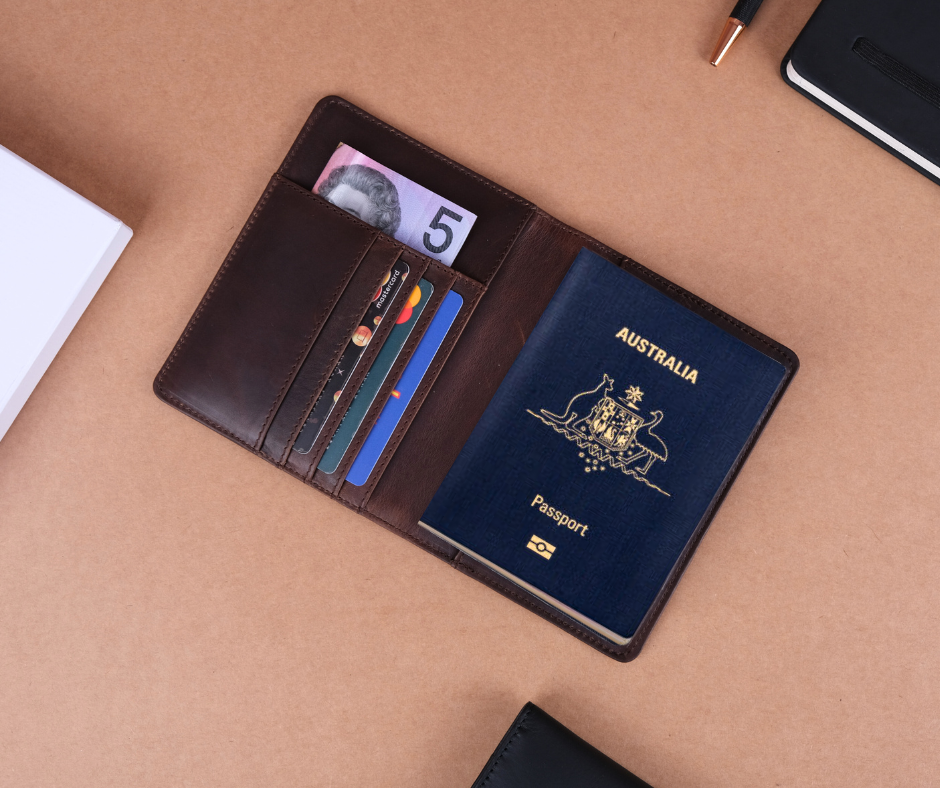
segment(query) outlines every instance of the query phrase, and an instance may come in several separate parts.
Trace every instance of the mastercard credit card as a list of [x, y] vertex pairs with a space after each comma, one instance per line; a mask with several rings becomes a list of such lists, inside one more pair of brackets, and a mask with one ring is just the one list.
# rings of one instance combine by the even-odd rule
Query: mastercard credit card
[[410, 267], [399, 259], [393, 266], [379, 287], [360, 324], [353, 333], [351, 339], [309, 415], [292, 449], [301, 454], [308, 454], [313, 447], [323, 427], [378, 327], [408, 275]]

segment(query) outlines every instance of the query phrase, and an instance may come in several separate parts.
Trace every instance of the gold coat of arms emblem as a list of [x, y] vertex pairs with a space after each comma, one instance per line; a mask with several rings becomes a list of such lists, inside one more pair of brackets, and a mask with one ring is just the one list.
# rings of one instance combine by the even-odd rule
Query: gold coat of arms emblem
[[667, 462], [668, 450], [663, 440], [653, 430], [663, 421], [664, 413], [656, 409], [644, 415], [640, 408], [645, 393], [636, 385], [628, 387], [622, 396], [612, 396], [615, 380], [605, 373], [600, 383], [592, 389], [577, 393], [570, 399], [564, 412], [560, 414], [544, 409], [527, 412], [579, 446], [579, 458], [585, 460], [585, 473], [618, 470], [630, 477], [665, 495], [670, 495], [646, 477], [656, 462]]

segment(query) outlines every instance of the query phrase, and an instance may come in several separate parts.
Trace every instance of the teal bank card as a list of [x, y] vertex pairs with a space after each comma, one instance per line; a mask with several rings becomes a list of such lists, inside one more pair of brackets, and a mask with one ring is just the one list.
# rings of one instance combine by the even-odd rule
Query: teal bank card
[[355, 435], [425, 307], [433, 292], [433, 286], [423, 278], [414, 289], [387, 339], [355, 397], [318, 466], [319, 470], [333, 474], [339, 466]]

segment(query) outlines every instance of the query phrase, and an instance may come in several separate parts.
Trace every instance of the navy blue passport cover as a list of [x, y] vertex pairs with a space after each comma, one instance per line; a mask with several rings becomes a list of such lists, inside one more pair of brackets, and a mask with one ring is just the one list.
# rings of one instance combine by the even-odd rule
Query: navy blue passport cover
[[591, 251], [583, 248], [420, 521], [426, 526], [546, 596], [615, 642], [627, 642], [636, 632], [687, 545], [750, 444], [779, 388], [789, 379], [785, 366]]

